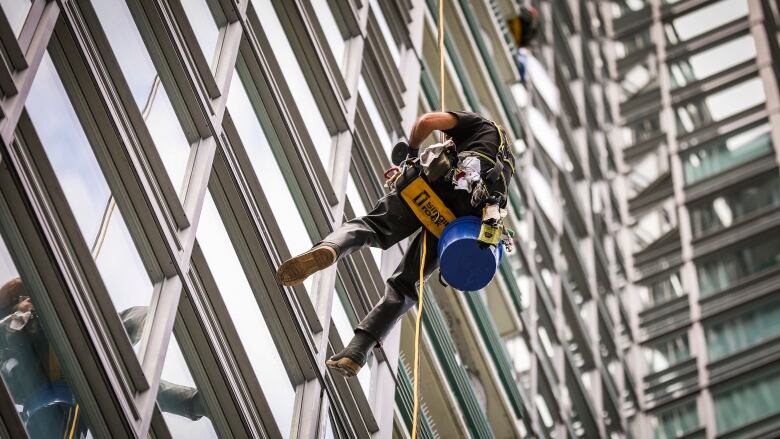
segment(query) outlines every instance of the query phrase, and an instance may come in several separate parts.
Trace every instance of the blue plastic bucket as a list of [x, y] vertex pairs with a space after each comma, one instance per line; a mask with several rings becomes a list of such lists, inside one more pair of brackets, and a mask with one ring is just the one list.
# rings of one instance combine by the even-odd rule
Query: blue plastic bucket
[[484, 246], [478, 241], [481, 225], [481, 218], [474, 216], [465, 216], [457, 219], [448, 225], [443, 231], [438, 244], [438, 250], [441, 275], [448, 284], [461, 291], [475, 291], [483, 288], [491, 281], [502, 258], [504, 251], [502, 242], [497, 246]]

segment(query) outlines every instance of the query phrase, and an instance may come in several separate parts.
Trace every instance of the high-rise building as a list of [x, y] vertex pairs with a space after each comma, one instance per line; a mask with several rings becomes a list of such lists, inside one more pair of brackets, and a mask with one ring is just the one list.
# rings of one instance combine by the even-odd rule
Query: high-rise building
[[780, 205], [780, 175], [778, 171], [780, 126], [778, 2], [765, 0], [659, 1], [624, 1], [614, 1], [612, 25], [620, 125], [615, 142], [621, 144], [624, 182], [619, 198], [625, 199], [626, 226], [624, 234], [629, 283], [623, 295], [637, 344], [629, 350], [641, 412], [629, 426], [635, 437], [676, 438], [718, 438], [775, 437], [780, 435], [780, 369], [777, 365], [778, 313], [780, 306], [780, 231], [776, 208]]
[[393, 143], [406, 137], [417, 115], [443, 107], [479, 112], [506, 128], [517, 159], [508, 223], [515, 233], [514, 251], [506, 254], [494, 281], [481, 292], [460, 293], [432, 277], [427, 285], [420, 352], [421, 438], [767, 437], [780, 426], [780, 375], [777, 363], [780, 173], [780, 99], [778, 95], [778, 6], [770, 0], [532, 0], [541, 18], [538, 39], [518, 52], [505, 22], [521, 8], [517, 0], [444, 0], [445, 90], [439, 86], [438, 0], [0, 0], [0, 423], [0, 437], [136, 437], [403, 438], [411, 435], [415, 308], [399, 324], [356, 379], [345, 379], [324, 368], [324, 360], [351, 338], [352, 328], [383, 294], [385, 279], [399, 262], [406, 245], [360, 251], [294, 289], [280, 286], [273, 275], [283, 259], [305, 250], [346, 219], [366, 213], [385, 192], [383, 175]]

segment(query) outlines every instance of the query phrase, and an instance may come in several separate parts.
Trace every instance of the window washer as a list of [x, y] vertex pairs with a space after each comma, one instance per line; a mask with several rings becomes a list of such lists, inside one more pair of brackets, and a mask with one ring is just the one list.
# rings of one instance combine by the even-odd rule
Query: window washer
[[[417, 301], [416, 283], [419, 277], [423, 226], [431, 230], [429, 221], [440, 222], [437, 212], [426, 211], [433, 216], [424, 224], [402, 198], [403, 188], [420, 175], [456, 218], [472, 214], [492, 223], [496, 219], [483, 216], [483, 212], [505, 211], [507, 187], [514, 172], [514, 157], [510, 150], [505, 132], [498, 125], [475, 113], [459, 111], [426, 113], [415, 121], [408, 143], [398, 142], [393, 151], [393, 164], [408, 164], [404, 169], [394, 168], [396, 172], [390, 180], [392, 191], [382, 198], [367, 215], [347, 221], [308, 251], [283, 263], [276, 274], [278, 278], [285, 286], [299, 285], [310, 275], [333, 264], [338, 260], [365, 246], [387, 249], [405, 238], [414, 235], [396, 271], [388, 278], [384, 296], [358, 325], [353, 338], [343, 350], [326, 361], [327, 366], [345, 376], [354, 376], [365, 365], [369, 352], [375, 345], [379, 346], [396, 323]], [[425, 277], [429, 276], [438, 266], [437, 239], [429, 233], [426, 240]], [[420, 145], [434, 130], [440, 130], [450, 138], [445, 142], [430, 146], [417, 158]]]

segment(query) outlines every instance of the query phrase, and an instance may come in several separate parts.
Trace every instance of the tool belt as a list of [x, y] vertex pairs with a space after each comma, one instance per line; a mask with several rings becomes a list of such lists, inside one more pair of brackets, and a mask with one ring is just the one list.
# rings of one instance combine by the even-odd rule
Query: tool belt
[[430, 186], [418, 166], [408, 166], [396, 182], [396, 191], [425, 228], [435, 236], [439, 238], [445, 227], [457, 217], [452, 212]]

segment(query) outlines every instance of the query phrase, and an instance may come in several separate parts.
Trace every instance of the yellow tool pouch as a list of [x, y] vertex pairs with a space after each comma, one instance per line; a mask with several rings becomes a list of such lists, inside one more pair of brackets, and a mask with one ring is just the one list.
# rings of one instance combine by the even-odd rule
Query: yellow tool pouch
[[444, 203], [425, 180], [421, 176], [417, 176], [401, 189], [400, 194], [402, 198], [427, 230], [435, 236], [439, 238], [445, 227], [455, 219], [455, 215], [450, 211]]

